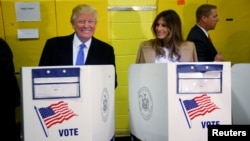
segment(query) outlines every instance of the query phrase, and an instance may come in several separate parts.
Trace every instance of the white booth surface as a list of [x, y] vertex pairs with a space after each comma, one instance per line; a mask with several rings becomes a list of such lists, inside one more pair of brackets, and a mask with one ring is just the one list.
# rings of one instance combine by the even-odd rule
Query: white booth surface
[[22, 67], [21, 70], [22, 97], [23, 115], [23, 135], [24, 141], [109, 141], [114, 139], [115, 130], [114, 109], [114, 104], [115, 76], [114, 67], [111, 65], [87, 65], [82, 67], [70, 66], [42, 67]]
[[231, 114], [231, 62], [215, 62], [205, 63], [197, 62], [195, 63], [190, 63], [144, 64], [134, 64], [129, 67], [129, 110], [131, 134], [136, 138], [143, 141], [207, 141], [207, 125], [219, 125], [230, 124], [232, 123]]
[[250, 110], [249, 106], [250, 100], [250, 64], [248, 63], [243, 63], [241, 64], [235, 64], [233, 65], [231, 70], [232, 72], [232, 124], [239, 125], [237, 124], [250, 125]]

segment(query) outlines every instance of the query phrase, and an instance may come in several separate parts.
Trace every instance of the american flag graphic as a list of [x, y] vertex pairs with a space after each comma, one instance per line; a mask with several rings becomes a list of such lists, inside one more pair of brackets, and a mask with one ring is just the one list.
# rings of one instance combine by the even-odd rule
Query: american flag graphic
[[191, 120], [192, 120], [197, 117], [199, 116], [203, 116], [208, 113], [210, 113], [215, 110], [220, 108], [218, 107], [212, 102], [211, 101], [211, 97], [206, 94], [202, 94], [201, 96], [197, 96], [190, 100], [184, 100], [183, 103], [188, 115]]
[[74, 116], [77, 116], [72, 110], [68, 108], [68, 104], [63, 101], [59, 101], [58, 103], [51, 104], [50, 106], [46, 107], [39, 108], [38, 110], [47, 128], [49, 128], [54, 125], [58, 123], [62, 123], [64, 121], [68, 120]]

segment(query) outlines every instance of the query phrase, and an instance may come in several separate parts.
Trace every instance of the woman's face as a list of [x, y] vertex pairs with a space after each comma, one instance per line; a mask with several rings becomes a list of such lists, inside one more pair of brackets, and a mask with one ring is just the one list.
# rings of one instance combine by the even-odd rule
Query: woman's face
[[162, 19], [164, 18], [160, 18], [157, 22], [155, 29], [156, 33], [156, 37], [159, 39], [163, 39], [167, 38], [168, 34], [169, 34], [169, 30], [167, 26], [167, 23]]

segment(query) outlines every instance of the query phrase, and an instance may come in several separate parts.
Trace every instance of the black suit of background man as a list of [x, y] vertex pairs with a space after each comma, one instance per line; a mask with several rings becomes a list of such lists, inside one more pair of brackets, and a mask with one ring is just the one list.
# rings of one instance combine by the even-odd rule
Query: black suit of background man
[[15, 111], [16, 107], [20, 105], [20, 92], [19, 88], [15, 74], [13, 59], [13, 55], [11, 49], [7, 43], [6, 41], [1, 38], [0, 39], [0, 89], [1, 93], [0, 104], [1, 112], [0, 121], [2, 122], [0, 134], [2, 140], [16, 141], [20, 141], [20, 135], [16, 122], [16, 115]]

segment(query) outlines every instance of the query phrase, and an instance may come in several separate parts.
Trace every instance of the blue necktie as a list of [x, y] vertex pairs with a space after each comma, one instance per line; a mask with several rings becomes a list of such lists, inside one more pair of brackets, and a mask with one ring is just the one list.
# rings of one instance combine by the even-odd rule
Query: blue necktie
[[86, 47], [85, 44], [81, 44], [78, 52], [76, 63], [76, 65], [84, 65], [84, 48]]

